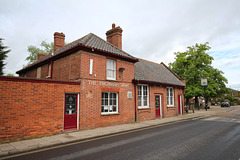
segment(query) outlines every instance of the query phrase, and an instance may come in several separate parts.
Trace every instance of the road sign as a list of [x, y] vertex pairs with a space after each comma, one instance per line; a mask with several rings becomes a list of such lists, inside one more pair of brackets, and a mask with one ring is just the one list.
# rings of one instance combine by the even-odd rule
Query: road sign
[[207, 84], [207, 79], [201, 79], [201, 84], [202, 86], [206, 86]]

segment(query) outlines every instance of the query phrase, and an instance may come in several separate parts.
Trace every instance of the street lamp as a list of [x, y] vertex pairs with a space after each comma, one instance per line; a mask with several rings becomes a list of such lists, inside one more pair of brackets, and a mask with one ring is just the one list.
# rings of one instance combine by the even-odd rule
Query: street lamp
[[205, 104], [205, 108], [207, 112], [207, 100], [206, 93], [207, 79], [206, 78], [202, 78], [201, 81], [201, 85], [204, 86], [204, 90]]

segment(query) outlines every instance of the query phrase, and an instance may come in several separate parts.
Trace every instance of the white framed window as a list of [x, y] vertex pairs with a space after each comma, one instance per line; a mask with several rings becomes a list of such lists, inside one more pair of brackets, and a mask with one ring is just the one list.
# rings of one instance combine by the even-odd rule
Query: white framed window
[[116, 61], [114, 60], [107, 59], [107, 80], [116, 80]]
[[90, 59], [90, 65], [89, 74], [92, 74], [93, 70], [93, 59]]
[[149, 108], [149, 92], [148, 85], [138, 85], [138, 108]]
[[112, 92], [102, 92], [102, 106], [101, 104], [102, 110], [102, 114], [114, 113], [118, 113], [118, 93]]
[[170, 88], [167, 88], [167, 106], [170, 107], [174, 107], [174, 89], [172, 87], [168, 87]]

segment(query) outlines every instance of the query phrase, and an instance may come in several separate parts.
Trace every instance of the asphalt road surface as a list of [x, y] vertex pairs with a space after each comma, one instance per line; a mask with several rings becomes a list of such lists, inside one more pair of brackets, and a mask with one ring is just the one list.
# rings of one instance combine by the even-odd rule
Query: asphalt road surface
[[48, 150], [16, 157], [11, 159], [26, 160], [36, 160], [40, 159], [49, 160], [66, 160], [70, 159], [89, 160], [162, 160], [174, 160], [178, 159], [191, 160], [240, 160], [240, 108], [236, 108], [236, 110], [216, 115], [203, 119], [197, 119], [156, 126], [152, 127], [105, 137], [90, 139], [86, 141], [80, 141], [74, 144], [68, 144], [65, 146], [58, 148], [49, 148]]

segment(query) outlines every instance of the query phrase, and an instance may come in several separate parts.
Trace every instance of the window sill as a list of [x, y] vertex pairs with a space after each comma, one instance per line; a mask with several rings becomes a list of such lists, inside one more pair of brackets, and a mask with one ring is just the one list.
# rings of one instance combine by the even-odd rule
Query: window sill
[[167, 108], [175, 108], [177, 106], [167, 106]]
[[116, 79], [108, 78], [105, 80], [110, 81], [116, 81]]
[[141, 110], [150, 109], [150, 107], [138, 107], [138, 110]]
[[101, 116], [107, 116], [116, 115], [120, 115], [120, 113], [118, 112], [111, 112], [107, 113], [101, 113]]

